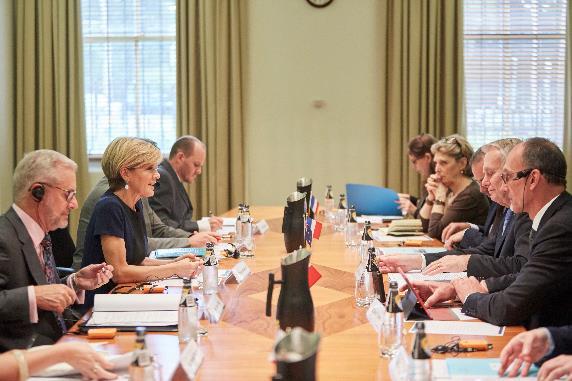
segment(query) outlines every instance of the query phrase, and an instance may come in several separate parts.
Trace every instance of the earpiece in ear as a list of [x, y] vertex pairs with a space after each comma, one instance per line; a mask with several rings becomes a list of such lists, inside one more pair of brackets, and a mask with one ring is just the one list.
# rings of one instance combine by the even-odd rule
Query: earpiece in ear
[[33, 185], [30, 189], [31, 194], [34, 200], [38, 202], [42, 201], [43, 198], [45, 193], [45, 186], [41, 184], [36, 184], [38, 185]]

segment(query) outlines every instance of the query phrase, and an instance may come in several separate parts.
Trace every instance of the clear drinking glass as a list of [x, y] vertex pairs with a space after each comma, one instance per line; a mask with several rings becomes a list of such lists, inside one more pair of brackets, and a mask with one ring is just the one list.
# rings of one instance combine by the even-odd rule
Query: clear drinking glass
[[380, 352], [380, 356], [388, 358], [395, 356], [399, 349], [404, 344], [403, 327], [403, 313], [391, 313], [385, 312], [382, 328], [378, 334], [378, 347]]
[[347, 218], [347, 209], [339, 209], [335, 211], [335, 219], [334, 230], [339, 232], [343, 232], [345, 230], [345, 226]]

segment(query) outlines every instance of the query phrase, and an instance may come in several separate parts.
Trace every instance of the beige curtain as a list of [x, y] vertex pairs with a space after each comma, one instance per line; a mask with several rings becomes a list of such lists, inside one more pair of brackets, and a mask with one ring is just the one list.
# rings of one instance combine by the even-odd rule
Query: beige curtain
[[567, 175], [567, 190], [572, 193], [572, 173], [571, 169], [572, 165], [572, 54], [571, 50], [572, 38], [572, 6], [569, 1], [567, 4], [567, 19], [566, 42], [566, 54], [565, 77], [565, 96], [564, 119], [564, 142], [563, 146], [568, 168]]
[[202, 174], [191, 188], [191, 197], [195, 203], [198, 215], [205, 215], [208, 210], [221, 213], [237, 205], [244, 197], [243, 80], [245, 50], [245, 2], [238, 0], [177, 0], [177, 135], [191, 134], [197, 136], [207, 144], [207, 155], [206, 164]]
[[[74, 0], [14, 0], [15, 21], [16, 76], [15, 93], [15, 162], [19, 161], [26, 152], [43, 148], [56, 150], [68, 156], [78, 164], [77, 185], [80, 204], [89, 190], [88, 173], [88, 164], [85, 140], [82, 65], [80, 1]], [[72, 214], [70, 227], [74, 238], [80, 211], [76, 211]]]
[[438, 138], [457, 132], [463, 133], [463, 50], [462, 1], [452, 0], [383, 0], [380, 23], [382, 25], [381, 50], [384, 55], [380, 69], [384, 73], [382, 87], [382, 113], [385, 117], [382, 127], [382, 145], [385, 149], [382, 161], [382, 176], [386, 186], [401, 191], [419, 195], [421, 188], [418, 175], [409, 167], [407, 155], [407, 143], [413, 137], [421, 133], [429, 133]]

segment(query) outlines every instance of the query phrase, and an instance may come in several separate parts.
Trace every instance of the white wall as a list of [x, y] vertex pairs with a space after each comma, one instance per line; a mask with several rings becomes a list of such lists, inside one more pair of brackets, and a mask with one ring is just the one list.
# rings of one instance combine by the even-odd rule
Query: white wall
[[[314, 193], [322, 200], [326, 184], [333, 184], [336, 195], [345, 190], [345, 182], [380, 184], [380, 135], [381, 114], [379, 110], [381, 84], [380, 74], [377, 69], [381, 58], [379, 48], [378, 2], [374, 0], [334, 0], [331, 5], [323, 9], [314, 9], [304, 0], [249, 0], [249, 39], [246, 120], [247, 201], [253, 204], [268, 204], [283, 205], [288, 194], [296, 189], [296, 180], [303, 175], [314, 179]], [[323, 108], [314, 107], [315, 101], [323, 101]]]
[[13, 41], [14, 37], [13, 28], [13, 4], [12, 0], [0, 0], [0, 106], [0, 151], [1, 155], [0, 166], [0, 172], [2, 181], [0, 183], [0, 210], [2, 213], [10, 206], [12, 201], [11, 178], [13, 166], [13, 157], [14, 153], [13, 146], [13, 106], [14, 92]]

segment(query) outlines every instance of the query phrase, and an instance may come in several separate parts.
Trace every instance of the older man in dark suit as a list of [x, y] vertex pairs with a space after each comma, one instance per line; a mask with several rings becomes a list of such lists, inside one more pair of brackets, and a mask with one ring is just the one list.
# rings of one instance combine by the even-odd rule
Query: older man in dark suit
[[555, 144], [544, 138], [532, 138], [514, 148], [510, 153], [503, 169], [503, 180], [509, 192], [511, 201], [511, 209], [516, 213], [526, 212], [532, 220], [528, 261], [523, 267], [517, 277], [505, 289], [490, 293], [485, 282], [472, 277], [454, 281], [450, 284], [438, 284], [434, 282], [417, 282], [414, 286], [419, 289], [429, 307], [440, 301], [447, 300], [457, 297], [463, 302], [463, 312], [469, 315], [497, 325], [525, 324], [529, 328], [552, 325], [560, 326], [572, 323], [572, 298], [566, 297], [572, 290], [572, 257], [569, 252], [572, 245], [572, 195], [565, 191], [566, 183], [566, 163], [563, 153]]
[[208, 222], [193, 220], [193, 206], [182, 182], [191, 183], [201, 174], [206, 157], [206, 145], [195, 136], [181, 136], [173, 145], [168, 160], [164, 160], [157, 169], [160, 175], [159, 186], [156, 190], [153, 197], [149, 199], [149, 203], [155, 212], [166, 225], [184, 230], [188, 232], [205, 231], [215, 231], [222, 226], [222, 219], [218, 217], [209, 217]]
[[13, 176], [14, 204], [4, 215], [0, 216], [0, 351], [16, 348], [23, 348], [35, 345], [50, 344], [58, 340], [67, 331], [63, 313], [68, 306], [77, 301], [82, 302], [84, 290], [93, 289], [109, 281], [112, 275], [113, 268], [104, 263], [89, 266], [69, 276], [62, 282], [58, 277], [48, 232], [60, 228], [67, 227], [70, 210], [77, 208], [75, 171], [77, 166], [72, 160], [57, 152], [49, 150], [38, 150], [28, 154], [18, 163]]

